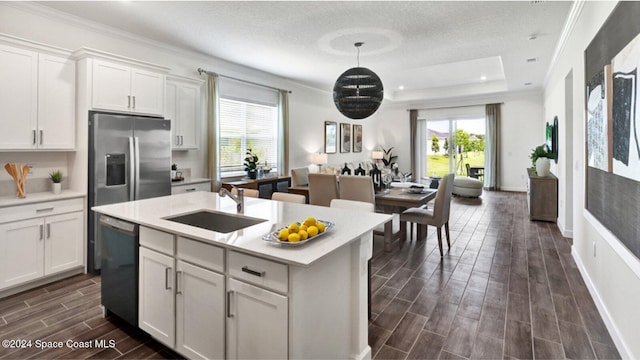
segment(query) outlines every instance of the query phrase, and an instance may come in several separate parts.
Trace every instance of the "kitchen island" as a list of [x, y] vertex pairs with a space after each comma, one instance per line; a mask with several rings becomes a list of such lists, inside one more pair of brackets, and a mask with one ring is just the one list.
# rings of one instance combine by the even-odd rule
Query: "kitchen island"
[[[388, 215], [357, 212], [348, 210], [280, 202], [255, 198], [245, 198], [244, 216], [265, 221], [227, 233], [212, 231], [166, 219], [203, 210], [236, 216], [236, 203], [228, 197], [221, 197], [215, 193], [197, 192], [95, 207], [96, 212], [140, 225], [139, 282], [139, 327], [179, 353], [188, 357], [227, 358], [298, 358], [367, 359], [371, 357], [367, 334], [367, 263], [372, 255], [372, 229], [392, 218]], [[319, 237], [299, 246], [288, 247], [263, 240], [263, 236], [289, 223], [303, 221], [307, 216], [333, 223], [335, 227]]]

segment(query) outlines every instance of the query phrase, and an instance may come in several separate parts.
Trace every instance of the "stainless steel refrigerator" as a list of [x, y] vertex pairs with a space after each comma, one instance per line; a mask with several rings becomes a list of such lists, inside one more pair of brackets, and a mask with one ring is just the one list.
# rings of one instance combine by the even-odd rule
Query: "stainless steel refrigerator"
[[[171, 160], [171, 149], [170, 120], [158, 118], [94, 112], [89, 112], [89, 207], [163, 196], [171, 194], [170, 164]], [[89, 210], [88, 229], [88, 270], [94, 273], [98, 272], [101, 266], [100, 262], [101, 244], [100, 245], [98, 214]]]

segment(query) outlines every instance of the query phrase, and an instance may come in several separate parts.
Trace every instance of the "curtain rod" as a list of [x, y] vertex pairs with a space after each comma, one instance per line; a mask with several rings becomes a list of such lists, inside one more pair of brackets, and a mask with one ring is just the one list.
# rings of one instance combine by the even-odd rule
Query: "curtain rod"
[[[229, 79], [246, 83], [258, 86], [275, 90], [280, 91], [285, 91], [289, 93], [293, 93], [292, 92], [291, 90], [281, 89], [274, 87], [246, 80], [228, 76], [220, 74], [217, 75], [228, 79]], [[201, 75], [204, 73], [208, 73], [210, 72], [206, 70], [198, 67], [197, 72]]]
[[460, 108], [469, 107], [482, 106], [490, 104], [504, 104], [504, 102], [498, 102], [496, 103], [488, 103], [472, 104], [468, 105], [452, 106], [437, 107], [427, 108], [414, 108], [406, 109], [406, 111], [417, 110], [432, 110], [445, 109]]

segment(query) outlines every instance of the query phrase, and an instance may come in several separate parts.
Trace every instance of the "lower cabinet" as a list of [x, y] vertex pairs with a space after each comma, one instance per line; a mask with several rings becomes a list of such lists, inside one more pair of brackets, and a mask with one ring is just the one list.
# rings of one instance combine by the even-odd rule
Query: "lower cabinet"
[[0, 289], [20, 284], [83, 265], [83, 211], [48, 216], [0, 224]]
[[173, 288], [174, 276], [174, 258], [140, 246], [139, 253], [139, 327], [151, 335], [159, 341], [170, 347], [175, 346], [175, 296]]
[[288, 298], [270, 291], [230, 278], [228, 282], [227, 329], [227, 354], [229, 359], [255, 359], [259, 358], [276, 359], [288, 359]]

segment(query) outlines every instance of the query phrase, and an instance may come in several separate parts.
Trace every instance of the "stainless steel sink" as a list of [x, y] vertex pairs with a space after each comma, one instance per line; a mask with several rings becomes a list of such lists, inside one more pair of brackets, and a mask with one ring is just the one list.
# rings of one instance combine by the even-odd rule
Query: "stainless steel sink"
[[221, 233], [227, 233], [242, 229], [253, 225], [267, 221], [268, 220], [219, 212], [209, 211], [203, 211], [205, 210], [191, 213], [163, 218], [166, 220], [172, 221], [209, 230]]

